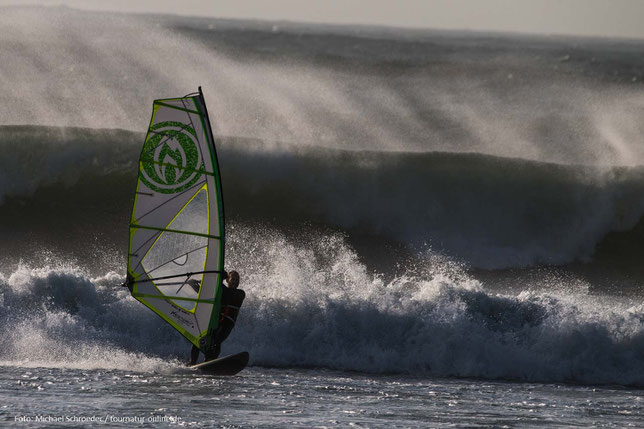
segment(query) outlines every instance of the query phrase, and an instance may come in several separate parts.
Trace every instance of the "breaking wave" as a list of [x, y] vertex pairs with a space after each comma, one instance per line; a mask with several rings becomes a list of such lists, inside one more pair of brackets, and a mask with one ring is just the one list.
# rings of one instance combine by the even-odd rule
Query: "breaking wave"
[[[415, 251], [427, 246], [463, 261], [473, 267], [491, 269], [563, 264], [590, 260], [597, 246], [612, 231], [630, 231], [637, 225], [644, 212], [644, 167], [595, 167], [576, 165], [560, 165], [477, 154], [385, 152], [358, 152], [317, 147], [302, 148], [239, 138], [220, 138], [219, 150], [228, 219], [277, 225], [295, 225], [311, 223], [352, 234], [374, 235], [392, 243], [400, 243]], [[9, 235], [22, 227], [27, 231], [42, 230], [40, 239], [52, 235], [53, 224], [62, 222], [68, 232], [81, 229], [117, 247], [125, 248], [126, 223], [129, 215], [141, 134], [116, 130], [61, 129], [38, 127], [1, 127], [0, 137], [2, 181], [0, 185], [0, 214], [4, 214]], [[27, 207], [36, 211], [49, 210], [49, 217], [29, 218]], [[124, 232], [115, 243], [113, 235], [120, 228]], [[53, 237], [53, 241], [69, 241], [63, 237]]]
[[[317, 235], [295, 239], [270, 229], [238, 225], [230, 233], [229, 266], [244, 267], [242, 285], [248, 294], [237, 327], [224, 346], [224, 353], [251, 350], [251, 365], [289, 367], [322, 367], [378, 373], [398, 373], [551, 382], [605, 383], [644, 386], [644, 307], [627, 302], [607, 301], [577, 291], [552, 294], [526, 290], [517, 295], [487, 293], [455, 263], [431, 253], [423, 267], [405, 267], [389, 279], [369, 272], [341, 234]], [[118, 285], [123, 276], [111, 273], [94, 278], [74, 265], [55, 264], [39, 267], [23, 265], [0, 277], [0, 360], [4, 365], [123, 368], [177, 372], [190, 351], [187, 341], [150, 311], [146, 311]]]

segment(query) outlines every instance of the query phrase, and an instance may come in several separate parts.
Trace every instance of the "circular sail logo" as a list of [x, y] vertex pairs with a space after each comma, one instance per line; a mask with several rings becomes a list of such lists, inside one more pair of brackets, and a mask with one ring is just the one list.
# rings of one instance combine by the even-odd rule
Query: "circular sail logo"
[[140, 178], [151, 189], [162, 193], [169, 194], [184, 191], [196, 183], [203, 174], [204, 168], [198, 145], [198, 141], [194, 129], [180, 122], [166, 121], [154, 125], [150, 127], [149, 137], [145, 143], [141, 157]]

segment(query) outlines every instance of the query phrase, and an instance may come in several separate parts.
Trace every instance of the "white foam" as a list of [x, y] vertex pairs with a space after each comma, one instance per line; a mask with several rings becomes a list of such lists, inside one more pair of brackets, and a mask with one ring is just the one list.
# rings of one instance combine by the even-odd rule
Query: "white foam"
[[[555, 382], [613, 383], [644, 386], [644, 363], [638, 351], [644, 347], [644, 305], [606, 296], [593, 297], [577, 284], [568, 291], [569, 280], [552, 278], [547, 288], [559, 287], [560, 293], [528, 291], [515, 295], [489, 293], [451, 261], [429, 252], [426, 266], [404, 267], [386, 277], [369, 272], [341, 235], [314, 233], [285, 235], [274, 230], [237, 224], [228, 236], [227, 269], [239, 270], [247, 297], [232, 335], [222, 347], [225, 354], [249, 349], [254, 365], [297, 367], [323, 366], [337, 369]], [[0, 315], [0, 361], [12, 365], [94, 368], [126, 368], [144, 371], [176, 370], [187, 357], [190, 347], [187, 341], [118, 286], [123, 276], [111, 272], [92, 278], [81, 268], [67, 264], [34, 267], [24, 264], [0, 280], [0, 292], [4, 297], [4, 310]]]

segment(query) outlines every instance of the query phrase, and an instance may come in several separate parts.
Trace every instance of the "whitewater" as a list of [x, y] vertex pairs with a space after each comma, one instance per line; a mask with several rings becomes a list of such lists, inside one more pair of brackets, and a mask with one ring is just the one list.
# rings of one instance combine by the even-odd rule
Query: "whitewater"
[[[644, 104], [642, 48], [636, 41], [469, 34], [362, 27], [358, 28], [83, 12], [62, 8], [1, 8], [0, 53], [0, 86], [0, 421], [18, 427], [112, 425], [116, 426], [283, 427], [499, 427], [644, 426], [644, 307], [642, 297], [644, 242]], [[190, 347], [186, 340], [122, 288], [137, 162], [153, 99], [190, 93], [197, 85], [203, 85], [217, 142], [227, 221], [226, 266], [239, 271], [247, 298], [234, 331], [222, 348], [225, 354], [249, 350], [251, 366], [235, 378], [215, 378], [185, 369]]]

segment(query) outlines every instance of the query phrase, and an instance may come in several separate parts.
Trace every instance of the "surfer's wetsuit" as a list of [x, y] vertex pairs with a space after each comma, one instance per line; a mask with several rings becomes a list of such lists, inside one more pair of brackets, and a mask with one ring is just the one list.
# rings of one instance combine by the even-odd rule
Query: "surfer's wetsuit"
[[[222, 292], [222, 302], [218, 327], [211, 339], [211, 344], [209, 349], [204, 349], [205, 361], [216, 359], [219, 355], [221, 350], [221, 344], [229, 335], [234, 327], [239, 311], [245, 297], [245, 291], [235, 288], [238, 283], [238, 278], [234, 288], [224, 286]], [[192, 345], [190, 365], [196, 364], [201, 349], [194, 345]]]
[[206, 352], [206, 361], [215, 359], [219, 356], [221, 349], [221, 344], [229, 335], [234, 327], [241, 306], [245, 298], [245, 292], [240, 289], [233, 289], [225, 287], [222, 293], [222, 306], [220, 314], [219, 326], [212, 339], [212, 345], [210, 350]]

